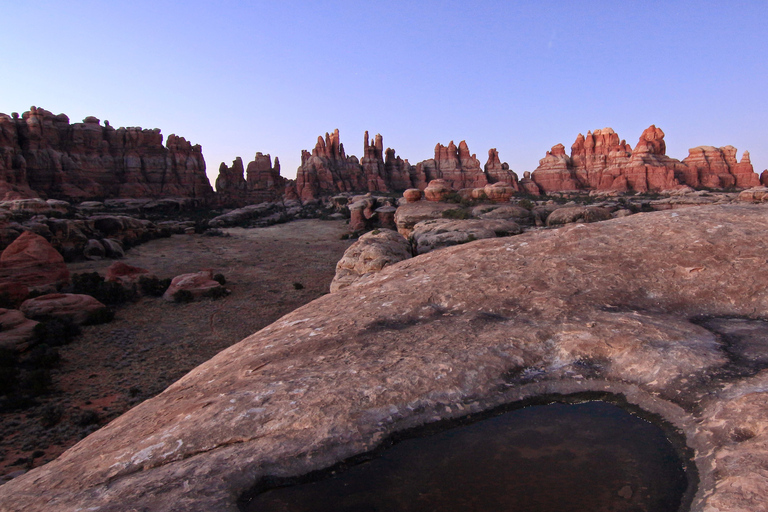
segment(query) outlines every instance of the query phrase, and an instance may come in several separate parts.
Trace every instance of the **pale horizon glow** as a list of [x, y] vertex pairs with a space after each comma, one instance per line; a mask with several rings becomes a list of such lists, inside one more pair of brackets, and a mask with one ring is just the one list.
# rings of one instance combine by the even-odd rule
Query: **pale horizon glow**
[[748, 149], [756, 173], [768, 168], [768, 58], [765, 51], [768, 2], [649, 2], [621, 5], [611, 2], [396, 1], [383, 3], [282, 1], [165, 2], [27, 1], [0, 6], [4, 27], [0, 35], [6, 78], [0, 86], [0, 113], [24, 112], [32, 105], [68, 115], [73, 123], [91, 115], [116, 126], [160, 127], [165, 141], [172, 132], [202, 146], [212, 186], [222, 161], [229, 165], [238, 155], [246, 165], [258, 151], [280, 159], [283, 177], [294, 178], [303, 149], [312, 150], [318, 137], [337, 128], [348, 155], [363, 156], [363, 133], [382, 134], [384, 143], [413, 164], [432, 157], [435, 145], [464, 140], [483, 165], [493, 147], [518, 175], [534, 170], [551, 146], [562, 142], [568, 152], [578, 133], [611, 127], [634, 148], [642, 131], [653, 123], [664, 130], [668, 156], [682, 160], [693, 146], [736, 146], [739, 160]]

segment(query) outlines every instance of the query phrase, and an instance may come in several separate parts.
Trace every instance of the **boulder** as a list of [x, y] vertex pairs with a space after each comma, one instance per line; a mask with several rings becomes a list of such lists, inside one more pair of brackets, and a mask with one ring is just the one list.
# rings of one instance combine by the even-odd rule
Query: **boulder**
[[610, 211], [604, 208], [591, 206], [573, 206], [571, 207], [565, 207], [556, 209], [547, 216], [546, 221], [546, 226], [553, 226], [579, 222], [584, 223], [596, 222], [611, 219], [613, 217]]
[[417, 202], [421, 200], [423, 196], [423, 192], [419, 189], [411, 188], [413, 189], [408, 189], [404, 191], [403, 196], [408, 203]]
[[34, 334], [34, 329], [38, 322], [25, 317], [20, 310], [0, 308], [0, 349], [6, 349], [18, 352], [22, 352], [29, 348]]
[[149, 278], [156, 277], [145, 269], [133, 266], [120, 262], [115, 262], [107, 268], [105, 280], [107, 282], [113, 282], [121, 284], [124, 288], [133, 288], [138, 285], [139, 281], [142, 277]]
[[497, 203], [508, 202], [515, 192], [515, 188], [510, 184], [506, 182], [498, 182], [496, 183], [486, 185], [483, 189], [485, 196], [490, 200]]
[[20, 310], [26, 317], [34, 319], [41, 319], [49, 317], [67, 319], [78, 325], [88, 322], [98, 313], [108, 308], [101, 302], [89, 295], [64, 293], [53, 293], [44, 295], [26, 300], [20, 305]]
[[397, 232], [389, 229], [378, 229], [363, 235], [345, 251], [343, 256], [336, 266], [336, 274], [330, 286], [331, 293], [350, 286], [356, 282], [379, 271], [386, 266], [393, 264], [411, 257], [411, 247], [409, 242]]
[[57, 289], [69, 282], [69, 272], [62, 256], [51, 244], [42, 237], [29, 231], [25, 231], [0, 254], [0, 284], [11, 282], [25, 286], [32, 290], [44, 291]]
[[424, 201], [413, 203], [408, 203], [398, 207], [394, 219], [397, 227], [397, 231], [406, 238], [410, 236], [416, 223], [430, 219], [437, 219], [441, 218], [444, 211], [456, 208], [456, 205]]
[[519, 224], [528, 225], [534, 223], [535, 218], [531, 211], [523, 207], [512, 205], [481, 205], [472, 209], [472, 213], [473, 217], [485, 219], [496, 219], [511, 220]]
[[170, 285], [163, 295], [163, 299], [172, 302], [176, 300], [176, 294], [182, 291], [189, 292], [193, 298], [199, 298], [206, 294], [213, 293], [219, 289], [223, 289], [223, 286], [217, 281], [213, 280], [213, 270], [203, 270], [196, 273], [183, 274], [173, 278]]
[[435, 179], [430, 182], [424, 190], [424, 196], [427, 201], [436, 202], [440, 202], [445, 200], [454, 193], [454, 191], [446, 180], [440, 179]]
[[518, 224], [512, 221], [491, 219], [492, 220], [478, 219], [461, 220], [439, 219], [421, 221], [416, 224], [410, 237], [413, 241], [414, 251], [418, 254], [424, 254], [442, 248], [465, 243], [484, 238], [505, 237], [519, 234], [523, 231]]

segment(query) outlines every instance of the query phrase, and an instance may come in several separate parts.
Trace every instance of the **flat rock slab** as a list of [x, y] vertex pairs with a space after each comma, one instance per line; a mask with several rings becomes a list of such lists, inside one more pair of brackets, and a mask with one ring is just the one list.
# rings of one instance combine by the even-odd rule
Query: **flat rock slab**
[[661, 416], [685, 434], [701, 479], [691, 507], [693, 511], [765, 510], [768, 489], [768, 366], [758, 340], [768, 311], [768, 237], [768, 208], [748, 205], [724, 205], [640, 214], [593, 224], [579, 224], [507, 238], [482, 240], [441, 250], [391, 265], [359, 284], [319, 298], [217, 355], [152, 399], [142, 403], [51, 462], [0, 486], [0, 511], [141, 510], [237, 511], [236, 499], [262, 477], [300, 475], [374, 448], [393, 432], [542, 395], [593, 391], [622, 394], [627, 401]]

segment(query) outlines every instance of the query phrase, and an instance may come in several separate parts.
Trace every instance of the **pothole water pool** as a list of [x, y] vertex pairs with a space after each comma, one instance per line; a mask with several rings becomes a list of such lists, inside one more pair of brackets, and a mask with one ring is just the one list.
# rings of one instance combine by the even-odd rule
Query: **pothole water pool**
[[675, 512], [686, 509], [691, 487], [679, 454], [661, 428], [615, 405], [600, 400], [574, 404], [558, 403], [522, 408], [422, 437], [407, 438], [373, 454], [366, 460], [358, 460], [301, 478], [264, 480], [240, 503], [245, 512], [305, 512], [441, 511], [588, 512]]

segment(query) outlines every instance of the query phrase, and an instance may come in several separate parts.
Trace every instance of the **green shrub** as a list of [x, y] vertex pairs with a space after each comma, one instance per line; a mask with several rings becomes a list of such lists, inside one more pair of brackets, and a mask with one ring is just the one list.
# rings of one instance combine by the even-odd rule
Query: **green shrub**
[[452, 209], [446, 210], [442, 212], [442, 217], [446, 219], [450, 219], [463, 220], [470, 219], [472, 216], [470, 211], [462, 208], [456, 208]]
[[304, 289], [304, 285], [298, 282], [295, 282], [294, 281], [293, 286], [295, 290], [299, 290]]
[[226, 283], [226, 279], [224, 275], [220, 273], [218, 273], [213, 276], [213, 280], [217, 281], [220, 285], [224, 286]]
[[519, 206], [526, 209], [531, 210], [533, 209], [535, 205], [531, 200], [527, 199], [523, 198], [525, 199], [522, 199], [517, 202], [517, 206]]

